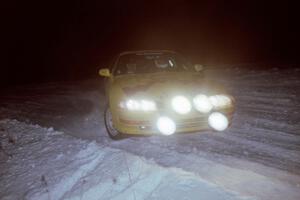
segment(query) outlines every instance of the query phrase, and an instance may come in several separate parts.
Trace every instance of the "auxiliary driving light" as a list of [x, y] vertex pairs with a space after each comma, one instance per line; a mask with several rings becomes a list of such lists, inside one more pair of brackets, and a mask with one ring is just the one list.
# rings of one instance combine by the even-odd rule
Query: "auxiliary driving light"
[[209, 99], [212, 105], [216, 108], [228, 107], [232, 105], [232, 101], [230, 97], [225, 95], [213, 95], [215, 96], [210, 96]]
[[158, 121], [157, 122], [157, 127], [160, 132], [164, 135], [173, 135], [171, 134], [175, 133], [176, 129], [176, 125], [174, 121], [168, 117], [159, 117]]
[[227, 118], [224, 114], [217, 112], [213, 112], [208, 118], [208, 122], [210, 126], [214, 129], [218, 131], [223, 131], [228, 127], [229, 123]]
[[194, 105], [197, 110], [203, 113], [207, 113], [210, 112], [213, 107], [213, 106], [210, 101], [210, 100], [206, 95], [200, 94], [196, 96], [195, 96], [193, 100]]

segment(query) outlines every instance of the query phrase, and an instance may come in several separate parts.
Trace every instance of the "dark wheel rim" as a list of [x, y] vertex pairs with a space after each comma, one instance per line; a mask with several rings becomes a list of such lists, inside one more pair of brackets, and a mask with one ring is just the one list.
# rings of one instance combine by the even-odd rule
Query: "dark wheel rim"
[[115, 137], [119, 135], [119, 133], [113, 126], [112, 116], [110, 111], [108, 107], [107, 109], [106, 112], [106, 123], [109, 134], [113, 137]]

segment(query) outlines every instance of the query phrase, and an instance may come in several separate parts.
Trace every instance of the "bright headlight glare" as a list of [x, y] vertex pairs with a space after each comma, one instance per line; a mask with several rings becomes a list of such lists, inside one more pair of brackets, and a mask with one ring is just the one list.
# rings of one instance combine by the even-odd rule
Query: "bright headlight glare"
[[214, 112], [209, 116], [208, 121], [209, 125], [214, 129], [218, 131], [223, 131], [228, 127], [229, 123], [228, 119], [227, 118], [224, 114], [218, 112]]
[[210, 101], [210, 100], [206, 95], [200, 94], [196, 96], [193, 100], [194, 105], [197, 110], [203, 113], [207, 113], [210, 112], [213, 107], [213, 106]]
[[137, 111], [151, 111], [156, 110], [156, 106], [155, 102], [148, 100], [138, 100], [130, 99], [125, 102], [125, 107], [123, 102], [120, 103], [120, 107], [123, 108], [127, 108], [128, 110]]
[[191, 104], [190, 102], [186, 97], [182, 96], [177, 96], [173, 98], [171, 103], [173, 108], [177, 113], [182, 114], [186, 114], [190, 112], [191, 110]]
[[146, 100], [141, 100], [140, 104], [141, 106], [141, 110], [145, 111], [149, 111], [156, 110], [156, 104], [154, 102]]
[[134, 100], [131, 99], [127, 101], [126, 104], [127, 109], [132, 110], [139, 110], [140, 108], [141, 107], [139, 102], [135, 100]]
[[230, 97], [223, 95], [213, 95], [215, 96], [210, 96], [209, 99], [211, 103], [214, 107], [223, 107], [230, 106], [232, 103], [232, 101]]
[[160, 132], [164, 135], [173, 135], [171, 134], [175, 133], [176, 129], [176, 125], [174, 121], [168, 117], [166, 117], [162, 116], [164, 117], [159, 117], [159, 118], [157, 122], [157, 127]]

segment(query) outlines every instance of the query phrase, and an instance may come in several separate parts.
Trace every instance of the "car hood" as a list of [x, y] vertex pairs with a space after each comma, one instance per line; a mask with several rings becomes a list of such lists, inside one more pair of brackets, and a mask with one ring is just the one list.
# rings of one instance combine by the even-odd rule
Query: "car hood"
[[199, 93], [212, 94], [220, 91], [222, 89], [214, 84], [203, 78], [203, 75], [198, 73], [182, 72], [179, 73], [175, 72], [172, 73], [168, 72], [163, 73], [141, 74], [128, 75], [117, 76], [114, 80], [113, 87], [118, 87], [122, 92], [126, 96], [143, 96], [160, 97], [178, 95], [193, 95]]

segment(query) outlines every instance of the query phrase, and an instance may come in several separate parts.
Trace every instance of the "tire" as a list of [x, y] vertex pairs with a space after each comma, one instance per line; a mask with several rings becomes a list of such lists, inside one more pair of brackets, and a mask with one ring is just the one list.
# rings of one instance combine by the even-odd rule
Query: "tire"
[[116, 140], [122, 139], [123, 138], [121, 133], [114, 128], [113, 126], [111, 113], [109, 107], [110, 106], [107, 106], [104, 113], [104, 116], [106, 129], [110, 138]]

